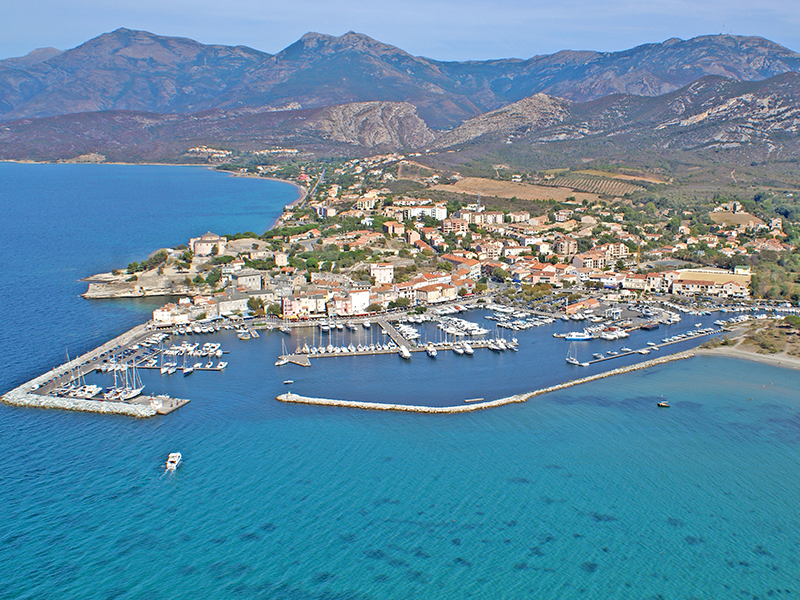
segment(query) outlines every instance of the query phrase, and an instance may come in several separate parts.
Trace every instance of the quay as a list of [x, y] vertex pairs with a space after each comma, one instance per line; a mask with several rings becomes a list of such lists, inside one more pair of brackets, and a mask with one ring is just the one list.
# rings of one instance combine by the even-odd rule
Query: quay
[[136, 397], [127, 402], [100, 400], [55, 396], [48, 393], [69, 379], [72, 372], [76, 370], [88, 373], [97, 369], [102, 356], [134, 345], [152, 335], [155, 331], [146, 324], [140, 324], [94, 349], [35, 378], [19, 386], [0, 397], [0, 401], [9, 405], [23, 407], [45, 408], [130, 416], [137, 418], [148, 418], [157, 415], [166, 415], [187, 404], [190, 400], [173, 398], [162, 395]]
[[687, 359], [695, 356], [694, 351], [685, 351], [670, 355], [574, 380], [530, 392], [485, 402], [466, 403], [462, 405], [441, 407], [418, 405], [390, 404], [375, 402], [352, 401], [307, 397], [291, 393], [282, 394], [276, 397], [278, 401], [289, 403], [374, 410], [431, 414], [450, 414], [472, 412], [506, 405], [514, 403], [522, 403], [534, 397], [601, 379], [613, 376], [645, 369], [675, 361]]

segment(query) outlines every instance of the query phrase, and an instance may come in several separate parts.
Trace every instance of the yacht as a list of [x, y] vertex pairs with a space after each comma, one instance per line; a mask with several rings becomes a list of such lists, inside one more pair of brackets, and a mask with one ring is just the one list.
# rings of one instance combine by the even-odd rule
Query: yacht
[[593, 339], [593, 335], [585, 330], [578, 332], [572, 332], [565, 335], [564, 338], [568, 341], [588, 341]]
[[174, 472], [177, 468], [182, 462], [182, 457], [181, 453], [177, 452], [178, 453], [169, 453], [167, 461], [165, 467], [166, 471]]
[[474, 351], [469, 342], [465, 341], [463, 342], [462, 343], [462, 347], [466, 355], [473, 355]]

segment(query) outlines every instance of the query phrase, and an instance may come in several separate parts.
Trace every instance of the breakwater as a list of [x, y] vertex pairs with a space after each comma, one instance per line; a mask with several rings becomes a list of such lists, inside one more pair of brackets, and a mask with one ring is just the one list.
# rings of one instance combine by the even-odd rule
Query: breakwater
[[56, 382], [69, 376], [72, 371], [81, 369], [85, 372], [94, 369], [98, 360], [102, 354], [133, 344], [140, 339], [149, 335], [151, 331], [146, 324], [136, 326], [104, 344], [21, 385], [0, 397], [0, 401], [11, 406], [57, 409], [129, 416], [140, 418], [152, 417], [159, 413], [164, 414], [186, 403], [186, 400], [171, 399], [170, 403], [146, 401], [146, 397], [137, 398], [135, 402], [127, 403], [53, 396], [46, 394], [47, 387], [54, 387]]
[[75, 411], [122, 415], [140, 418], [154, 417], [157, 413], [155, 406], [147, 405], [102, 401], [46, 396], [21, 392], [18, 388], [2, 396], [2, 401], [6, 404], [23, 407], [58, 409]]
[[569, 381], [530, 392], [511, 396], [491, 401], [455, 406], [440, 407], [340, 400], [306, 397], [291, 393], [281, 394], [275, 398], [281, 402], [325, 406], [331, 406], [369, 410], [377, 410], [437, 414], [465, 413], [488, 409], [515, 403], [522, 403], [534, 397], [605, 378], [645, 369], [675, 361], [689, 358], [695, 356], [694, 351], [685, 351], [593, 375]]

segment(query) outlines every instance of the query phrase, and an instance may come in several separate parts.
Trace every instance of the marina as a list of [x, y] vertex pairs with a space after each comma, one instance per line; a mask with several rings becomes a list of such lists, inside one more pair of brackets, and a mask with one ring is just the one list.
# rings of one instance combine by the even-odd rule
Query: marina
[[[138, 326], [107, 343], [7, 393], [3, 400], [10, 404], [123, 414], [142, 417], [168, 414], [189, 403], [183, 392], [172, 397], [158, 388], [158, 380], [143, 380], [143, 373], [160, 374], [162, 383], [175, 376], [187, 381], [201, 373], [224, 373], [229, 367], [227, 344], [259, 344], [261, 335], [280, 342], [281, 352], [274, 361], [276, 367], [288, 368], [292, 365], [310, 368], [316, 363], [313, 359], [351, 357], [380, 359], [391, 354], [414, 364], [420, 356], [433, 365], [449, 355], [460, 361], [484, 361], [489, 355], [518, 354], [528, 363], [538, 361], [542, 349], [529, 346], [542, 343], [550, 336], [557, 348], [560, 338], [569, 343], [563, 380], [570, 380], [569, 366], [600, 367], [612, 360], [630, 362], [676, 344], [698, 345], [702, 338], [720, 335], [725, 327], [769, 316], [738, 314], [728, 319], [715, 319], [716, 327], [698, 322], [664, 337], [663, 330], [653, 326], [657, 315], [667, 328], [679, 326], [680, 318], [670, 309], [658, 314], [651, 309], [644, 309], [640, 322], [652, 326], [640, 329], [633, 318], [617, 315], [616, 320], [584, 314], [581, 319], [591, 322], [576, 341], [569, 334], [576, 319], [557, 319], [487, 301], [485, 306], [436, 306], [426, 314], [402, 313], [377, 317], [290, 323], [220, 318], [157, 330], [150, 324]], [[486, 401], [479, 399], [459, 400], [462, 406], [494, 406], [495, 399]], [[556, 329], [551, 335], [536, 330], [542, 327]], [[642, 335], [634, 345], [628, 338], [633, 335]], [[581, 357], [597, 345], [599, 351]], [[629, 346], [612, 346], [623, 339]], [[306, 377], [296, 385], [307, 385]], [[287, 345], [296, 349], [289, 353]]]

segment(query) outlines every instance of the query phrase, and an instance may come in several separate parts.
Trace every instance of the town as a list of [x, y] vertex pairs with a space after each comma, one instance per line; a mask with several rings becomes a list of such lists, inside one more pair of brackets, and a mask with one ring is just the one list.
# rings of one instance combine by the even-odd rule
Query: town
[[[498, 202], [501, 198], [441, 193], [444, 177], [457, 182], [460, 176], [432, 174], [411, 157], [389, 154], [328, 165], [310, 162], [239, 168], [236, 174], [278, 177], [311, 189], [301, 200], [286, 208], [273, 228], [262, 235], [251, 232], [222, 235], [209, 232], [103, 278], [91, 278], [87, 297], [170, 294], [184, 297], [153, 312], [156, 324], [180, 324], [192, 319], [236, 314], [269, 315], [291, 321], [323, 316], [360, 315], [401, 308], [417, 309], [491, 291], [513, 301], [561, 297], [557, 307], [572, 313], [597, 303], [600, 296], [619, 301], [657, 294], [685, 303], [690, 300], [739, 301], [754, 297], [753, 256], [791, 252], [787, 220], [777, 217], [766, 220], [752, 214], [738, 201], [720, 202], [704, 211], [659, 209], [650, 202], [638, 208], [630, 199], [576, 193], [563, 199]], [[797, 300], [772, 291], [767, 296], [773, 299]], [[525, 185], [519, 175], [510, 176], [511, 184]], [[498, 209], [498, 203], [525, 207]], [[293, 157], [293, 150], [279, 150]]]

